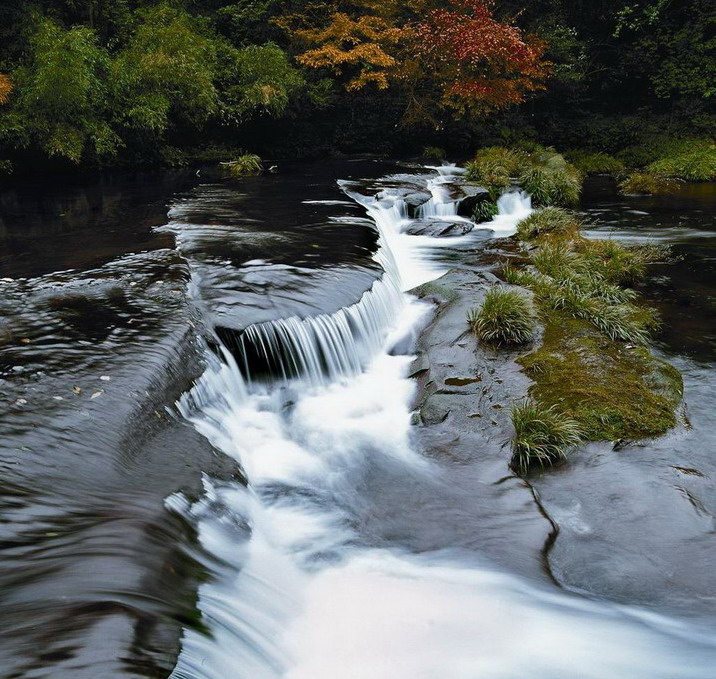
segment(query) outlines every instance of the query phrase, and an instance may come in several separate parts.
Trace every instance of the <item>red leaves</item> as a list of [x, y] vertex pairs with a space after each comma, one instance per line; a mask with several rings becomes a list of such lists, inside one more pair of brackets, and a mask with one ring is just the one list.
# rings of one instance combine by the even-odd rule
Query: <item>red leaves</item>
[[521, 102], [526, 93], [541, 88], [550, 66], [543, 58], [545, 44], [524, 36], [519, 28], [494, 19], [491, 0], [441, 0], [440, 6], [435, 8], [434, 0], [417, 0], [407, 3], [396, 0], [353, 0], [353, 6], [347, 11], [333, 13], [310, 28], [294, 29], [293, 34], [311, 47], [298, 56], [298, 62], [308, 67], [328, 69], [345, 78], [347, 89], [359, 89], [371, 83], [383, 89], [396, 80], [411, 91], [410, 100], [425, 99], [417, 108], [423, 109], [448, 107], [459, 113], [479, 113]]
[[472, 109], [499, 108], [522, 101], [526, 92], [541, 89], [543, 80], [549, 72], [549, 64], [541, 59], [546, 46], [538, 41], [526, 39], [518, 28], [494, 20], [490, 3], [483, 0], [451, 0], [452, 8], [432, 10], [415, 28], [414, 50], [424, 69], [434, 77], [442, 88], [444, 103], [463, 112]]

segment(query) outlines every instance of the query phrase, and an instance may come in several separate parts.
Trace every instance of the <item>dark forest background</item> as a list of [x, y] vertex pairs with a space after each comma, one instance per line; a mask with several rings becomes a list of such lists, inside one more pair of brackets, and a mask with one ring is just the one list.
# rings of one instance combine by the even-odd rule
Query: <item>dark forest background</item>
[[[468, 155], [480, 144], [532, 142], [618, 154], [626, 148], [643, 149], [663, 138], [714, 137], [716, 89], [716, 4], [711, 0], [505, 0], [493, 3], [417, 0], [413, 1], [199, 0], [153, 2], [146, 0], [0, 0], [0, 167], [4, 172], [145, 165], [181, 165], [193, 160], [220, 160], [246, 151], [268, 157], [318, 157], [354, 153], [420, 155], [426, 147], [440, 147], [449, 154]], [[478, 54], [479, 43], [467, 57], [463, 48], [471, 39], [489, 41], [493, 33], [508, 46], [506, 54]], [[459, 100], [445, 92], [450, 79], [470, 78], [472, 89]], [[535, 48], [529, 59], [515, 60], [512, 46], [522, 42]], [[440, 42], [444, 33], [453, 43]]]

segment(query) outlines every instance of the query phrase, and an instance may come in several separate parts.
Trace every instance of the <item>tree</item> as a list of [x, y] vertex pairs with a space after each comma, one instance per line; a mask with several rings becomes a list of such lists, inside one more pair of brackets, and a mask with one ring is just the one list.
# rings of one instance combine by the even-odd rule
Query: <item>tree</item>
[[412, 38], [412, 45], [424, 76], [435, 83], [439, 92], [440, 101], [444, 106], [462, 114], [479, 114], [522, 102], [526, 94], [544, 88], [544, 81], [550, 70], [550, 64], [542, 59], [547, 45], [533, 36], [524, 36], [518, 28], [498, 21], [493, 16], [492, 3], [484, 0], [451, 0], [448, 8], [434, 9], [415, 27]]
[[161, 139], [173, 123], [184, 122], [191, 126], [199, 126], [218, 111], [218, 94], [214, 84], [217, 57], [215, 44], [192, 17], [182, 10], [163, 3], [139, 12], [139, 23], [125, 47], [119, 51], [112, 65], [112, 76], [117, 100], [114, 110], [117, 123], [123, 127], [140, 132], [150, 138]]
[[408, 118], [432, 117], [439, 109], [450, 109], [453, 113], [474, 115], [521, 102], [527, 93], [543, 88], [543, 82], [549, 71], [549, 65], [543, 58], [546, 45], [533, 37], [525, 37], [518, 28], [494, 19], [491, 3], [485, 0], [450, 0], [438, 7], [429, 0], [413, 0], [409, 2], [363, 0], [350, 3], [346, 10], [330, 14], [328, 22], [306, 28], [293, 28], [293, 35], [309, 47], [298, 56], [299, 63], [311, 68], [326, 69], [335, 74], [347, 76], [346, 88], [352, 91], [373, 83], [383, 90], [391, 84], [402, 85], [408, 96]]
[[291, 97], [300, 91], [306, 84], [302, 74], [290, 64], [288, 55], [277, 45], [269, 43], [264, 45], [253, 45], [238, 49], [226, 44], [221, 48], [220, 69], [218, 84], [220, 91], [220, 113], [223, 122], [239, 123], [254, 114], [280, 115], [284, 113]]
[[29, 41], [29, 57], [27, 63], [13, 72], [15, 90], [12, 105], [0, 121], [0, 135], [22, 145], [38, 144], [49, 156], [62, 156], [78, 164], [88, 149], [99, 157], [112, 156], [122, 142], [107, 122], [109, 54], [98, 45], [95, 32], [85, 26], [65, 29], [48, 19], [40, 18]]

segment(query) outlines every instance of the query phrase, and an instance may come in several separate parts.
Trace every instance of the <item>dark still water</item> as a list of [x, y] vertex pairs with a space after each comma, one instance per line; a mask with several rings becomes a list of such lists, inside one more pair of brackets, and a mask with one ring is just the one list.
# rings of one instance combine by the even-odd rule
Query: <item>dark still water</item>
[[[589, 189], [582, 208], [595, 219], [594, 231], [625, 239], [661, 239], [674, 244], [679, 261], [654, 268], [643, 292], [663, 311], [658, 350], [685, 372], [685, 424], [667, 437], [616, 451], [606, 444], [588, 446], [563, 467], [534, 479], [534, 490], [508, 472], [508, 404], [527, 388], [524, 377], [470, 347], [462, 309], [430, 328], [435, 309], [407, 292], [452, 270], [445, 285], [479, 295], [490, 275], [476, 253], [496, 249], [530, 207], [526, 197], [510, 196], [494, 224], [478, 230], [456, 214], [460, 180], [456, 168], [432, 170], [364, 160], [280, 165], [278, 173], [241, 181], [223, 180], [206, 169], [63, 185], [14, 184], [0, 189], [0, 663], [5, 678], [344, 679], [525, 679], [711, 679], [716, 657], [716, 539], [716, 425], [713, 191], [706, 186], [670, 199], [622, 199], [598, 184]], [[416, 425], [414, 377], [430, 369], [447, 377], [433, 402], [462, 398], [466, 404]], [[439, 238], [406, 233], [442, 219], [458, 236]], [[417, 348], [437, 364], [417, 369], [412, 358]]]

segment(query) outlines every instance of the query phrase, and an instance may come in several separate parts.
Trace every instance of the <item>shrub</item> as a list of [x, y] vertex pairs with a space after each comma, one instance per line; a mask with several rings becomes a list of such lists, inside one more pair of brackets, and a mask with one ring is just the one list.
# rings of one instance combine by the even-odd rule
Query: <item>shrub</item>
[[674, 193], [678, 188], [678, 181], [664, 175], [651, 172], [637, 172], [629, 175], [619, 183], [619, 189], [622, 194], [637, 194], [660, 195]]
[[473, 211], [472, 220], [476, 223], [486, 222], [492, 220], [498, 213], [498, 207], [496, 202], [492, 201], [483, 201], [478, 203]]
[[517, 225], [517, 235], [522, 240], [530, 240], [542, 235], [552, 233], [563, 234], [567, 234], [573, 231], [578, 231], [580, 226], [580, 222], [576, 215], [560, 208], [552, 207], [548, 207], [534, 211], [529, 217], [520, 221]]
[[484, 342], [499, 345], [515, 345], [524, 344], [532, 338], [535, 328], [535, 315], [532, 305], [528, 299], [518, 292], [493, 287], [486, 295], [482, 307], [478, 310], [471, 311], [468, 316], [468, 321], [476, 335]]
[[260, 174], [263, 168], [261, 159], [258, 155], [252, 154], [245, 154], [232, 161], [221, 163], [221, 165], [231, 176], [236, 177], [254, 176]]
[[536, 463], [541, 467], [549, 466], [560, 460], [566, 459], [567, 451], [581, 442], [582, 438], [581, 429], [576, 421], [550, 407], [544, 407], [531, 400], [527, 400], [512, 407], [511, 418], [515, 432], [512, 442], [512, 468], [519, 473], [525, 475]]
[[598, 152], [592, 153], [581, 150], [568, 151], [564, 154], [571, 164], [575, 166], [579, 171], [585, 175], [604, 174], [617, 174], [625, 170], [625, 165], [621, 160], [603, 152]]

